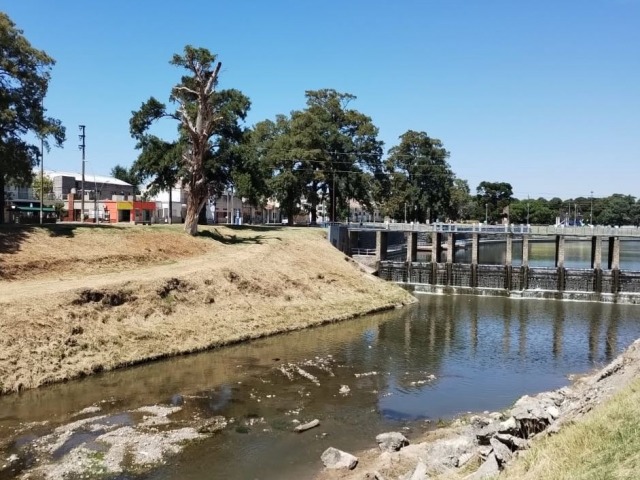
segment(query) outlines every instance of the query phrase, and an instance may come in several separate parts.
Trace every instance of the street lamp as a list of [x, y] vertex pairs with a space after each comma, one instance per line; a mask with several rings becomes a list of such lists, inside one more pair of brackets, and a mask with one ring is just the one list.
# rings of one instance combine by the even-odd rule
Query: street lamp
[[590, 215], [590, 225], [593, 225], [593, 219], [592, 221], [593, 215], [593, 191], [591, 191], [590, 198], [591, 202]]
[[485, 225], [489, 224], [488, 223], [488, 203], [485, 203]]

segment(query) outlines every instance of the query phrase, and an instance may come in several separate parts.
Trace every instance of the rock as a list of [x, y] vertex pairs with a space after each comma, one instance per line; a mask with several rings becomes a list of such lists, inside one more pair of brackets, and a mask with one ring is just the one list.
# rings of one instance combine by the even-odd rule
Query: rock
[[484, 445], [486, 446], [481, 446], [478, 450], [478, 452], [481, 457], [486, 459], [492, 452], [493, 450], [491, 446], [489, 445]]
[[409, 441], [402, 433], [396, 432], [389, 432], [387, 433], [383, 433], [376, 436], [376, 441], [379, 447], [383, 451], [392, 452], [400, 450], [403, 447], [409, 445]]
[[487, 417], [483, 417], [476, 415], [474, 415], [469, 418], [469, 424], [476, 428], [482, 428], [487, 425], [491, 423], [491, 419], [485, 418]]
[[487, 425], [476, 432], [476, 437], [480, 445], [489, 445], [489, 441], [498, 431], [500, 423], [496, 422], [492, 422], [491, 424]]
[[499, 464], [502, 466], [506, 463], [511, 460], [512, 456], [512, 452], [510, 448], [496, 438], [491, 438], [490, 443], [493, 448], [494, 454]]
[[506, 433], [513, 434], [519, 431], [518, 421], [512, 416], [506, 420], [500, 423], [498, 427], [498, 433]]
[[199, 422], [195, 427], [198, 433], [214, 433], [224, 429], [228, 425], [227, 419], [223, 416], [215, 416], [215, 417], [204, 419]]
[[494, 438], [495, 438], [501, 442], [510, 447], [512, 451], [515, 450], [521, 450], [529, 448], [529, 442], [516, 436], [510, 435], [511, 434], [497, 433]]
[[554, 406], [549, 406], [551, 407], [547, 407], [547, 412], [553, 419], [557, 419], [560, 415], [560, 412], [558, 408]]
[[336, 469], [345, 468], [351, 470], [357, 466], [358, 458], [346, 452], [340, 450], [333, 447], [330, 447], [325, 450], [321, 456], [321, 459], [325, 467], [331, 469]]
[[497, 476], [499, 473], [499, 466], [495, 454], [491, 453], [487, 459], [478, 470], [474, 473], [465, 478], [468, 480], [477, 480], [488, 479]]
[[458, 458], [456, 467], [459, 468], [463, 467], [466, 464], [476, 455], [472, 452], [468, 452], [463, 454]]
[[176, 406], [180, 406], [184, 404], [184, 398], [183, 396], [179, 394], [176, 394], [172, 396], [170, 401], [171, 405]]
[[502, 420], [504, 416], [501, 412], [493, 412], [489, 414], [489, 417], [493, 420]]
[[319, 419], [315, 419], [310, 422], [296, 426], [293, 431], [300, 433], [320, 425]]
[[427, 467], [423, 461], [419, 460], [417, 465], [415, 469], [409, 478], [409, 480], [423, 480], [427, 478]]
[[350, 393], [350, 387], [346, 385], [342, 385], [340, 389], [339, 388], [339, 393], [343, 395], [346, 395]]

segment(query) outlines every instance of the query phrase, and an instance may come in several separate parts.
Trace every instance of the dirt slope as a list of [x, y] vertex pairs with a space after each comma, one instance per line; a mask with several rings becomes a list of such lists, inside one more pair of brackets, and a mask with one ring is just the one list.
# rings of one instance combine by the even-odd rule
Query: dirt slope
[[342, 319], [412, 301], [412, 297], [403, 290], [368, 275], [326, 241], [324, 230], [308, 228], [205, 228], [202, 236], [191, 238], [181, 233], [178, 227], [107, 227], [57, 226], [52, 229], [31, 228], [0, 230], [0, 392], [15, 391], [161, 357], [195, 351], [224, 344]]

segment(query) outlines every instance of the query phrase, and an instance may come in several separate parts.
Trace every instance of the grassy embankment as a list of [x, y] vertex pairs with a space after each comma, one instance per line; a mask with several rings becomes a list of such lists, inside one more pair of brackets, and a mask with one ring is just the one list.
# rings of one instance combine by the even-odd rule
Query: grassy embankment
[[640, 479], [640, 380], [636, 380], [612, 398], [589, 413], [584, 420], [565, 427], [558, 434], [533, 444], [533, 448], [523, 457], [512, 463], [499, 478], [504, 479], [532, 480], [625, 479]]
[[44, 227], [0, 227], [0, 394], [64, 380], [157, 358], [201, 350], [240, 341], [344, 319], [412, 301], [412, 297], [402, 289], [365, 274], [353, 262], [328, 244], [323, 230], [308, 228], [251, 228], [205, 227], [199, 236], [192, 238], [182, 233], [179, 226], [102, 227], [73, 225]]

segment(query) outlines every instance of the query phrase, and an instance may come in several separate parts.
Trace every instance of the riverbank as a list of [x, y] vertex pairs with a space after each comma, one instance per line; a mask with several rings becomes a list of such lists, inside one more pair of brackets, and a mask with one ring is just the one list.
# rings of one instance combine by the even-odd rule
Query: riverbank
[[[488, 412], [458, 418], [450, 427], [441, 428], [410, 440], [410, 445], [403, 447], [399, 441], [390, 449], [388, 444], [362, 452], [355, 452], [360, 462], [354, 470], [324, 470], [316, 476], [316, 480], [369, 478], [378, 480], [396, 478], [415, 480], [426, 478], [445, 480], [477, 480], [485, 478], [514, 479], [537, 479], [602, 478], [635, 479], [640, 468], [640, 420], [640, 340], [637, 340], [623, 353], [603, 369], [577, 379], [574, 384], [552, 392], [543, 392], [533, 397], [525, 396], [519, 399], [512, 408], [504, 412]], [[388, 448], [381, 452], [383, 446]]]
[[414, 301], [413, 297], [401, 288], [366, 274], [360, 266], [328, 244], [323, 230], [310, 228], [254, 227], [204, 227], [200, 235], [194, 238], [182, 234], [179, 226], [89, 226], [71, 225], [8, 227], [0, 228], [0, 307], [3, 313], [0, 319], [0, 393], [9, 393], [165, 357], [199, 351], [219, 346], [350, 318]]

